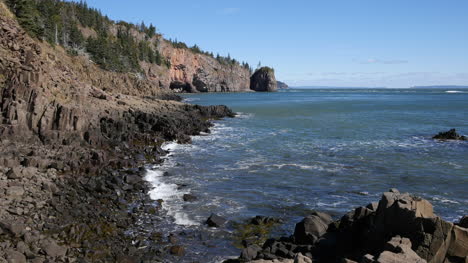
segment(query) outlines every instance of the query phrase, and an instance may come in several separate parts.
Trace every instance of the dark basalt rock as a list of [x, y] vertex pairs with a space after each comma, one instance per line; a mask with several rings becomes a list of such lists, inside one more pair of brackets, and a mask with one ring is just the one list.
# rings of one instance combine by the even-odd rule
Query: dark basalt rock
[[257, 225], [272, 224], [281, 223], [282, 220], [280, 219], [270, 217], [262, 216], [256, 216], [250, 220], [250, 224]]
[[192, 202], [197, 200], [198, 198], [196, 196], [189, 194], [184, 194], [183, 196], [183, 200], [186, 202]]
[[251, 76], [251, 78], [250, 89], [255, 91], [264, 92], [272, 92], [277, 91], [277, 82], [275, 78], [274, 71], [272, 68], [267, 67], [263, 67], [259, 69]]
[[456, 134], [456, 129], [452, 129], [450, 130], [445, 132], [441, 132], [434, 136], [433, 139], [444, 140], [463, 140], [463, 141], [467, 140], [467, 137], [464, 136], [457, 133]]
[[211, 216], [207, 219], [206, 224], [210, 227], [220, 227], [226, 223], [227, 221], [226, 219], [215, 214], [211, 214]]
[[459, 223], [458, 224], [459, 226], [464, 228], [468, 228], [468, 215], [466, 215], [461, 218]]

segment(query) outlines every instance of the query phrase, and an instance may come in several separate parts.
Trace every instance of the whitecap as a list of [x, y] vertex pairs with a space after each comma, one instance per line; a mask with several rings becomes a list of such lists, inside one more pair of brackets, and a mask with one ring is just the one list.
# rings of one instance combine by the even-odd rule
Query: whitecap
[[458, 91], [451, 90], [447, 91], [444, 92], [448, 93], [465, 93], [462, 91]]
[[151, 184], [151, 189], [148, 193], [152, 200], [163, 200], [162, 204], [162, 209], [164, 209], [168, 215], [174, 218], [176, 224], [188, 226], [199, 225], [198, 223], [190, 219], [188, 215], [182, 211], [183, 208], [181, 202], [182, 198], [184, 194], [189, 193], [186, 191], [179, 191], [177, 184], [168, 183], [164, 182], [163, 177], [164, 171], [160, 170], [151, 170], [146, 170], [145, 180]]
[[186, 98], [182, 100], [184, 101], [182, 102], [186, 102], [186, 103], [195, 101], [199, 101], [201, 99], [199, 98]]

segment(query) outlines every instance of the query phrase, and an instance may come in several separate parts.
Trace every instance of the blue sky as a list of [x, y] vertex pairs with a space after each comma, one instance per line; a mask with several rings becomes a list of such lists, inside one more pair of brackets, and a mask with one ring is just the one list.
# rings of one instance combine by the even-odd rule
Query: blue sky
[[191, 0], [166, 1], [152, 0], [87, 0], [88, 4], [97, 8], [114, 20], [153, 23], [166, 38], [176, 38], [190, 45], [196, 44], [205, 50], [231, 56], [256, 66], [258, 62], [275, 68], [277, 79], [282, 80], [293, 86], [366, 86], [400, 88], [418, 85], [468, 85], [468, 1], [464, 0], [392, 0], [349, 0], [335, 1], [291, 0], [287, 1], [263, 0], [249, 1]]

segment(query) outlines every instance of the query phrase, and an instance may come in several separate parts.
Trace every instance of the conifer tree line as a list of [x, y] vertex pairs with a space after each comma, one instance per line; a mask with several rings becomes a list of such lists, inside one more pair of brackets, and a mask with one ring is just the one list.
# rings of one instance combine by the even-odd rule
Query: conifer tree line
[[[121, 72], [141, 72], [140, 60], [170, 68], [170, 60], [161, 55], [154, 41], [150, 41], [153, 37], [158, 35], [156, 28], [152, 23], [148, 26], [143, 22], [139, 25], [120, 21], [116, 23], [96, 9], [88, 6], [85, 1], [71, 2], [60, 0], [5, 0], [6, 4], [16, 16], [20, 24], [31, 36], [48, 42], [54, 45], [60, 45], [64, 47], [72, 54], [83, 52], [89, 53], [93, 61], [106, 70]], [[197, 45], [189, 47], [183, 42], [169, 40], [173, 47], [188, 49], [195, 53], [202, 54], [215, 58], [223, 65], [241, 65], [238, 61], [230, 57], [216, 56], [211, 52], [202, 51]], [[96, 36], [84, 37], [80, 28], [89, 28], [95, 30]], [[145, 34], [145, 40], [139, 41], [131, 35], [132, 29]], [[114, 25], [118, 25], [117, 37], [111, 34], [109, 28]], [[243, 61], [242, 66], [252, 72], [251, 66]]]

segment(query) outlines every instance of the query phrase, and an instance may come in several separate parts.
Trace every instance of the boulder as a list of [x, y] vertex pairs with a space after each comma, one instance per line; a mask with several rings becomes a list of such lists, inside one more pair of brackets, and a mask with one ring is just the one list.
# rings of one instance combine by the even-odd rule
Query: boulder
[[57, 244], [54, 240], [43, 240], [41, 244], [41, 248], [48, 256], [53, 257], [61, 257], [65, 256], [67, 252], [67, 248], [65, 246], [61, 246]]
[[181, 246], [173, 246], [170, 248], [170, 252], [172, 255], [179, 256], [183, 256], [185, 253], [185, 248]]
[[16, 237], [19, 237], [23, 235], [26, 231], [26, 226], [23, 224], [15, 222], [0, 222], [0, 228], [7, 232]]
[[243, 249], [239, 258], [245, 261], [250, 261], [256, 259], [259, 252], [263, 250], [262, 249], [260, 246], [256, 245], [252, 245], [245, 248]]
[[197, 200], [198, 198], [196, 196], [189, 194], [184, 194], [183, 196], [183, 200], [186, 202], [192, 202]]
[[319, 238], [321, 236], [327, 232], [328, 226], [332, 221], [331, 217], [327, 214], [318, 212], [314, 212], [313, 214], [306, 217], [300, 222], [295, 226], [294, 236], [296, 243], [301, 244], [312, 244], [316, 242]]
[[11, 198], [15, 199], [20, 198], [24, 195], [24, 188], [21, 186], [11, 186], [6, 189], [6, 195]]
[[6, 259], [8, 263], [25, 263], [27, 262], [26, 258], [24, 254], [17, 251], [11, 250], [7, 250], [6, 252], [5, 250]]
[[466, 215], [461, 218], [459, 223], [458, 224], [459, 226], [464, 228], [468, 228], [468, 216]]
[[433, 139], [444, 140], [467, 140], [467, 138], [465, 136], [461, 135], [456, 132], [456, 129], [450, 129], [450, 130], [445, 132], [441, 132], [434, 136]]
[[277, 82], [275, 78], [274, 70], [271, 68], [267, 67], [264, 67], [257, 69], [253, 75], [251, 76], [250, 89], [255, 91], [266, 92], [272, 92], [277, 91]]
[[211, 216], [207, 219], [206, 224], [210, 227], [219, 227], [225, 224], [227, 221], [226, 219], [215, 214], [211, 214]]
[[468, 257], [468, 229], [457, 226], [454, 226], [452, 230], [452, 239], [448, 248], [448, 252], [447, 253], [449, 257], [453, 258], [457, 258], [461, 261], [466, 258]]
[[385, 247], [385, 251], [380, 254], [375, 261], [377, 263], [405, 263], [409, 262], [420, 263], [426, 263], [426, 261], [418, 256], [411, 248], [411, 241], [407, 238], [403, 238], [399, 236], [395, 236], [387, 243]]
[[294, 259], [294, 263], [312, 263], [312, 259], [305, 256], [300, 253], [298, 253]]

